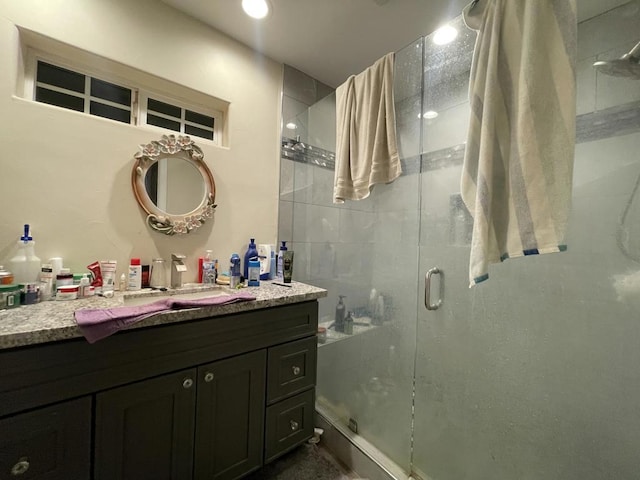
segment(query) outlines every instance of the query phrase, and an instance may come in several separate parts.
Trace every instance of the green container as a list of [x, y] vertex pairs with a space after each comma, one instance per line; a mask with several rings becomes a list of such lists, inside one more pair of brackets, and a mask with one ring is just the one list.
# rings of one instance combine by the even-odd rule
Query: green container
[[16, 284], [12, 284], [8, 285], [0, 285], [0, 310], [5, 309], [12, 308], [20, 306], [20, 286]]

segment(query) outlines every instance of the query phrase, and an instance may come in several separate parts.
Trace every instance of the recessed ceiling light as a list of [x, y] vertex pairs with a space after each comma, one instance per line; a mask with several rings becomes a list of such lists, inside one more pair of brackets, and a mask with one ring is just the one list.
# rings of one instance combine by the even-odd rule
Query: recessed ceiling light
[[434, 119], [439, 116], [438, 112], [431, 110], [429, 110], [423, 114], [423, 117], [427, 119]]
[[266, 0], [242, 0], [242, 7], [246, 14], [253, 18], [261, 19], [267, 16], [270, 10], [269, 5]]
[[291, 130], [295, 130], [297, 127], [296, 123], [290, 122], [286, 124], [286, 128]]
[[433, 42], [437, 45], [444, 45], [452, 42], [457, 37], [458, 33], [457, 29], [449, 25], [445, 25], [434, 32], [433, 38]]

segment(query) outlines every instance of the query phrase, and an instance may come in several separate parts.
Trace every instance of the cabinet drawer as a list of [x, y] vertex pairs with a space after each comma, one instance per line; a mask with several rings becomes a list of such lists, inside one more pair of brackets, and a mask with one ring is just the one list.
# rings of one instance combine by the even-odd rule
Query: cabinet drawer
[[316, 384], [317, 343], [316, 336], [270, 348], [268, 352], [267, 395], [267, 403], [271, 404], [293, 394], [298, 393]]
[[69, 401], [0, 420], [0, 479], [17, 478], [51, 480], [88, 480], [90, 476], [91, 415], [92, 403], [89, 396], [75, 400]]
[[314, 431], [314, 388], [300, 394], [282, 401], [267, 408], [266, 417], [265, 444], [265, 463], [269, 462], [312, 436]]

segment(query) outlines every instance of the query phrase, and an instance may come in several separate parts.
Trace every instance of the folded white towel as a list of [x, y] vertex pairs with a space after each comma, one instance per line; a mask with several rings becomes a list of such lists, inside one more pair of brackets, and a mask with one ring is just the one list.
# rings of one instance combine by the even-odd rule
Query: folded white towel
[[356, 76], [352, 76], [336, 90], [336, 155], [333, 203], [344, 203], [345, 199], [360, 200], [368, 197], [374, 184], [388, 183], [400, 176], [402, 171], [397, 148], [393, 86], [394, 53], [390, 53], [379, 59], [375, 64]]
[[488, 278], [488, 265], [513, 257], [562, 251], [566, 249], [565, 236], [570, 207], [575, 138], [575, 70], [577, 35], [576, 0], [480, 0], [469, 5], [464, 12], [464, 19], [469, 27], [478, 31], [470, 79], [470, 92], [471, 115], [461, 185], [462, 197], [474, 220], [470, 262], [470, 284], [474, 285]]

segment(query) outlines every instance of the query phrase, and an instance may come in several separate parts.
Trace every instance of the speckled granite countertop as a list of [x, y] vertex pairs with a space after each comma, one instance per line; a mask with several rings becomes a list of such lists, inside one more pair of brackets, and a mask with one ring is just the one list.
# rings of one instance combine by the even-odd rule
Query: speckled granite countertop
[[[179, 294], [208, 291], [206, 287], [193, 287], [170, 292], [116, 292], [112, 298], [96, 296], [91, 298], [65, 301], [51, 301], [4, 310], [0, 310], [0, 350], [11, 348], [82, 337], [74, 318], [74, 311], [87, 308], [111, 308], [125, 305], [125, 298], [140, 297], [149, 297], [149, 302], [171, 293]], [[257, 297], [255, 301], [250, 301], [221, 305], [163, 312], [143, 320], [128, 327], [129, 329], [138, 328], [243, 312], [313, 300], [327, 296], [326, 290], [298, 282], [292, 282], [290, 287], [281, 286], [268, 281], [262, 281], [260, 287], [249, 287], [239, 290]], [[214, 296], [217, 292], [234, 293], [226, 287], [215, 287]]]

